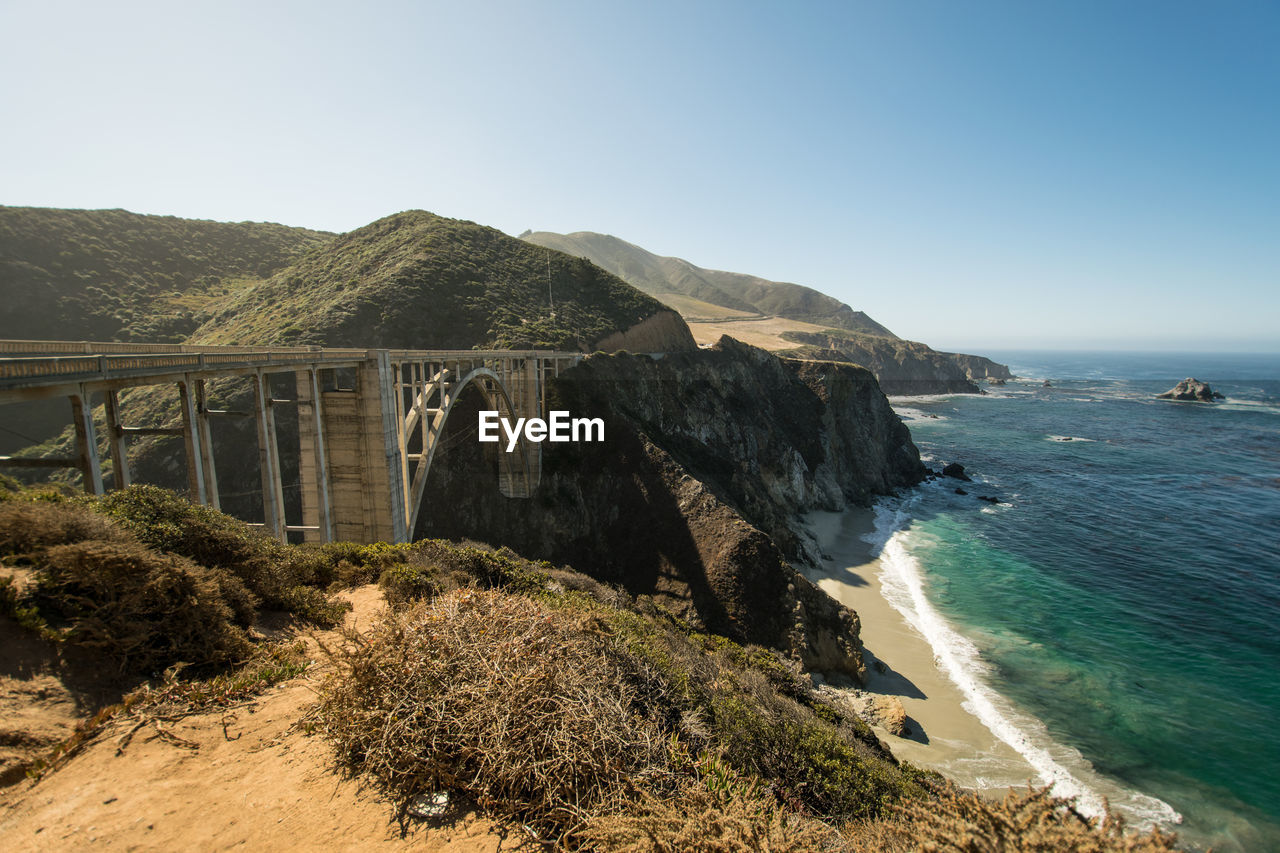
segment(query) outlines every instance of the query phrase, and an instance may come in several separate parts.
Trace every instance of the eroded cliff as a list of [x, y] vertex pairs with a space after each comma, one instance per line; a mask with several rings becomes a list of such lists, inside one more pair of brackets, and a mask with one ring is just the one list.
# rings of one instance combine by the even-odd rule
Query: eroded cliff
[[868, 371], [848, 364], [787, 362], [726, 337], [713, 349], [654, 358], [624, 354], [593, 356], [560, 377], [551, 391], [553, 407], [606, 421], [606, 436], [601, 443], [543, 444], [543, 481], [531, 500], [502, 499], [492, 481], [494, 445], [482, 445], [474, 439], [479, 404], [473, 400], [454, 412], [448, 425], [450, 452], [437, 458], [427, 485], [429, 498], [417, 536], [471, 537], [509, 546], [529, 556], [565, 563], [637, 594], [652, 595], [681, 616], [731, 638], [786, 649], [809, 668], [862, 677], [857, 616], [816, 589], [786, 562], [806, 555], [790, 523], [797, 513], [816, 508], [833, 509], [918, 482], [924, 471], [908, 433]]
[[783, 337], [802, 345], [789, 353], [800, 358], [845, 361], [864, 366], [875, 374], [884, 393], [892, 395], [919, 395], [957, 393], [982, 393], [962, 368], [949, 354], [936, 351], [922, 343], [843, 333], [837, 329], [824, 333], [786, 332]]

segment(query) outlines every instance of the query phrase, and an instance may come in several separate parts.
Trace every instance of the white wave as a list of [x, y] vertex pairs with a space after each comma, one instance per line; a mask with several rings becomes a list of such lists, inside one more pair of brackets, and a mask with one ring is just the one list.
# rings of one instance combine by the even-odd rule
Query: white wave
[[921, 420], [950, 420], [945, 416], [930, 412], [926, 412], [920, 409], [904, 406], [894, 406], [894, 412], [901, 418], [908, 421]]
[[1001, 394], [990, 392], [983, 394], [963, 393], [957, 392], [953, 393], [926, 395], [886, 395], [891, 405], [896, 408], [899, 404], [943, 402], [959, 398], [969, 400], [1000, 399]]
[[1257, 412], [1280, 415], [1280, 407], [1273, 404], [1261, 401], [1234, 399], [1229, 399], [1216, 404], [1216, 408], [1227, 410]]
[[907, 548], [909, 512], [919, 501], [920, 493], [899, 502], [882, 502], [876, 506], [876, 528], [863, 538], [879, 552], [882, 595], [931, 646], [936, 664], [964, 695], [963, 708], [978, 718], [994, 735], [1024, 757], [1038, 775], [1041, 784], [1051, 785], [1054, 796], [1075, 797], [1079, 809], [1092, 816], [1104, 815], [1107, 801], [1140, 826], [1180, 824], [1182, 816], [1165, 802], [1100, 776], [1078, 750], [1055, 742], [1041, 721], [1014, 706], [1010, 701], [989, 687], [982, 678], [991, 668], [981, 658], [978, 648], [953, 628], [934, 608], [926, 595], [921, 565]]
[[1092, 443], [1097, 440], [1076, 436], [1051, 435], [1045, 436], [1049, 440], [1057, 442], [1079, 442]]

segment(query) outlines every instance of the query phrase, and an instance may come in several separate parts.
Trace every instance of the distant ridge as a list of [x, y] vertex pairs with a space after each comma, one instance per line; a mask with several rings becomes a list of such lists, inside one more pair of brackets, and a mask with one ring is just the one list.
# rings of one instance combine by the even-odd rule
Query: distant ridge
[[700, 307], [675, 297], [686, 297], [731, 311], [777, 317], [879, 337], [897, 338], [892, 332], [862, 312], [816, 290], [798, 284], [772, 281], [751, 275], [706, 269], [680, 258], [660, 256], [611, 235], [583, 231], [566, 234], [547, 232], [527, 232], [520, 237], [526, 241], [587, 259], [627, 281], [639, 289], [667, 303], [689, 317]]
[[681, 312], [700, 345], [713, 345], [723, 334], [782, 355], [803, 359], [852, 362], [868, 368], [875, 374], [886, 394], [982, 393], [976, 382], [1011, 379], [1007, 367], [980, 356], [938, 352], [922, 343], [902, 339], [864, 313], [814, 289], [797, 284], [771, 281], [752, 275], [704, 269], [680, 258], [660, 256], [614, 236], [584, 231], [567, 234], [527, 231], [519, 238], [537, 245], [586, 258]]

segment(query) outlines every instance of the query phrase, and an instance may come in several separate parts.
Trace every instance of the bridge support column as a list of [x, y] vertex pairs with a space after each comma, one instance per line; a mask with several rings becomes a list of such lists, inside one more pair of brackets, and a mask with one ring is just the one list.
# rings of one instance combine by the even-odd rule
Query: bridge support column
[[80, 393], [70, 395], [76, 439], [78, 465], [82, 472], [86, 491], [94, 495], [104, 494], [104, 489], [93, 417], [93, 409], [89, 393], [81, 386]]
[[204, 379], [196, 379], [195, 383], [196, 403], [196, 422], [198, 426], [200, 451], [205, 481], [208, 505], [215, 509], [221, 509], [220, 499], [214, 457], [211, 422], [206, 399], [206, 384]]
[[119, 406], [118, 391], [110, 390], [105, 393], [105, 413], [114, 478], [114, 488], [118, 490], [128, 488], [131, 483], [131, 477], [128, 465], [127, 446], [119, 415]]
[[352, 391], [321, 392], [322, 426], [332, 482], [332, 525], [336, 539], [362, 542], [408, 542], [412, 533], [408, 529], [401, 455], [399, 448], [398, 407], [395, 401], [395, 378], [387, 351], [376, 351], [356, 372], [356, 388]]
[[179, 383], [180, 399], [183, 423], [183, 433], [186, 455], [189, 491], [193, 500], [203, 506], [209, 503], [204, 459], [203, 444], [200, 433], [202, 425], [197, 413], [196, 395], [191, 377], [187, 376]]
[[328, 456], [326, 420], [329, 416], [325, 406], [317, 369], [313, 367], [296, 373], [299, 426], [299, 474], [303, 520], [304, 529], [304, 541], [330, 542], [334, 539], [332, 517], [331, 476]]
[[264, 523], [267, 530], [280, 541], [286, 541], [284, 509], [277, 437], [269, 390], [269, 382], [266, 374], [259, 373], [254, 376], [255, 418], [257, 429], [264, 515]]

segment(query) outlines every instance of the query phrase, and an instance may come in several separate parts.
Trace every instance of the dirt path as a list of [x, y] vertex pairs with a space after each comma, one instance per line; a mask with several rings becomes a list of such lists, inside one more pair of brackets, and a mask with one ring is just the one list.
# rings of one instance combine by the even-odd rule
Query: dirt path
[[[119, 750], [121, 728], [110, 729], [58, 771], [35, 784], [25, 780], [7, 789], [0, 810], [0, 850], [58, 851], [91, 847], [109, 850], [341, 850], [404, 849], [474, 853], [516, 849], [518, 831], [504, 842], [499, 826], [476, 814], [456, 814], [443, 826], [414, 820], [404, 827], [394, 820], [394, 809], [373, 790], [333, 771], [328, 745], [297, 725], [314, 701], [319, 672], [313, 672], [272, 688], [250, 705], [184, 719], [167, 728], [176, 739], [162, 739], [152, 725], [138, 730], [123, 751]], [[355, 609], [350, 619], [365, 625], [383, 603], [375, 586], [350, 593]], [[65, 703], [54, 703], [60, 710], [59, 726], [65, 724]], [[34, 685], [48, 674], [32, 673], [30, 687]], [[174, 744], [187, 741], [196, 748]]]

